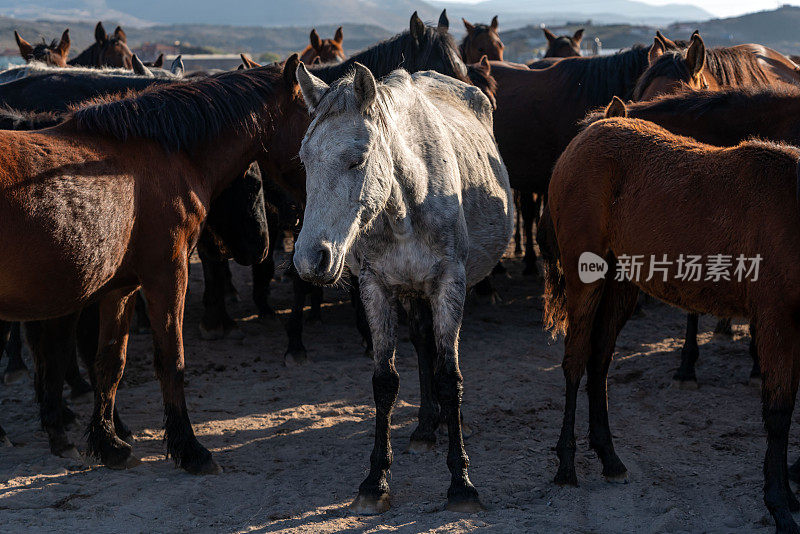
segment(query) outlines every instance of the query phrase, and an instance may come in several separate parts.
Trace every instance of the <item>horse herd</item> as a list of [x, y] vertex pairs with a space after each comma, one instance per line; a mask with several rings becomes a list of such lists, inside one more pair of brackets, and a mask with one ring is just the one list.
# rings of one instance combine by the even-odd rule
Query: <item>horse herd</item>
[[[636, 307], [639, 290], [691, 312], [678, 381], [695, 384], [697, 313], [750, 320], [754, 378], [761, 378], [766, 441], [764, 500], [780, 532], [799, 532], [791, 513], [800, 509], [788, 479], [800, 479], [800, 464], [787, 465], [788, 435], [800, 374], [800, 283], [797, 279], [800, 187], [800, 68], [787, 57], [756, 43], [708, 50], [697, 31], [686, 41], [672, 41], [658, 31], [652, 42], [606, 56], [580, 57], [581, 32], [559, 37], [546, 30], [547, 57], [522, 65], [504, 61], [496, 16], [489, 24], [464, 24], [468, 34], [457, 47], [444, 11], [436, 26], [428, 26], [414, 13], [409, 30], [345, 59], [342, 29], [325, 41], [313, 30], [306, 51], [265, 67], [245, 57], [238, 71], [185, 74], [179, 60], [165, 71], [162, 57], [148, 65], [131, 53], [120, 27], [110, 36], [98, 23], [95, 44], [70, 62], [68, 30], [57, 43], [33, 45], [15, 35], [27, 65], [1, 73], [0, 154], [0, 346], [10, 354], [8, 378], [21, 368], [18, 321], [34, 356], [37, 400], [54, 455], [78, 454], [63, 430], [74, 416], [61, 399], [64, 380], [76, 391], [94, 390], [95, 406], [87, 432], [89, 453], [114, 470], [136, 466], [128, 430], [114, 407], [131, 327], [152, 329], [156, 371], [163, 397], [166, 449], [178, 466], [198, 475], [220, 471], [211, 454], [195, 437], [184, 398], [183, 316], [190, 254], [197, 247], [206, 281], [201, 332], [206, 339], [240, 335], [224, 307], [231, 289], [227, 258], [253, 267], [254, 297], [260, 316], [272, 313], [268, 300], [275, 248], [285, 230], [294, 232], [292, 312], [287, 323], [287, 364], [303, 362], [302, 313], [308, 294], [318, 315], [322, 288], [350, 276], [358, 327], [374, 359], [375, 440], [368, 473], [351, 508], [360, 513], [379, 513], [389, 509], [390, 427], [399, 381], [394, 361], [399, 316], [405, 312], [419, 363], [421, 403], [411, 449], [430, 450], [441, 422], [448, 428], [448, 509], [471, 512], [483, 508], [469, 477], [462, 430], [458, 340], [467, 289], [492, 293], [490, 278], [513, 235], [517, 204], [525, 238], [525, 274], [538, 275], [533, 228], [544, 260], [545, 324], [554, 334], [565, 333], [564, 370], [566, 395], [555, 483], [576, 486], [574, 423], [579, 383], [586, 372], [590, 439], [608, 481], [626, 481], [627, 470], [615, 451], [609, 426], [606, 379], [617, 336]], [[683, 256], [760, 259], [756, 276], [685, 276]], [[605, 264], [608, 274], [586, 281], [581, 266], [587, 252]], [[92, 386], [81, 379], [75, 355], [83, 358]], [[638, 256], [643, 277], [626, 269]]]

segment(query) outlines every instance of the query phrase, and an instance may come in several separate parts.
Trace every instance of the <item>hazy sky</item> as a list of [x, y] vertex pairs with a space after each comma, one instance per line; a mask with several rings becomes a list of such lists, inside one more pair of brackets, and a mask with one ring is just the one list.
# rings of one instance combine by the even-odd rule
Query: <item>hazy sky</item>
[[[703, 8], [713, 14], [721, 17], [730, 16], [761, 10], [774, 9], [784, 4], [800, 5], [800, 1], [750, 0], [639, 0], [646, 3], [658, 5], [673, 3], [681, 3], [692, 4]], [[556, 4], [560, 7], [568, 7], [571, 2], [568, 0], [562, 0]], [[444, 1], [454, 1], [475, 3], [481, 0], [441, 0]]]

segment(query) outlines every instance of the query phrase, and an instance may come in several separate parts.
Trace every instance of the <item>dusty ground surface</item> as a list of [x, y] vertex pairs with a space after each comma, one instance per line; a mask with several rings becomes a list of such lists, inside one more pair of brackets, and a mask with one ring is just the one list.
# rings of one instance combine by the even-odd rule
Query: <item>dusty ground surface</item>
[[[373, 436], [372, 363], [364, 355], [344, 291], [327, 290], [323, 324], [306, 325], [305, 340], [313, 364], [296, 369], [282, 366], [285, 340], [282, 324], [290, 302], [290, 282], [276, 281], [273, 302], [280, 313], [277, 319], [260, 324], [249, 301], [249, 270], [233, 267], [242, 302], [232, 308], [247, 336], [244, 341], [201, 341], [197, 333], [201, 294], [201, 270], [194, 267], [186, 318], [187, 402], [197, 435], [225, 470], [219, 476], [195, 477], [176, 469], [163, 455], [161, 398], [152, 368], [152, 348], [148, 335], [133, 336], [118, 402], [122, 416], [135, 433], [135, 451], [144, 464], [125, 472], [115, 472], [96, 465], [52, 457], [39, 423], [30, 380], [0, 388], [0, 419], [16, 446], [0, 450], [0, 526], [6, 531], [252, 532], [463, 532], [481, 529], [496, 532], [771, 532], [774, 528], [762, 500], [762, 459], [765, 448], [758, 389], [746, 384], [750, 366], [745, 325], [736, 325], [734, 340], [712, 338], [713, 318], [702, 319], [698, 391], [674, 389], [671, 378], [678, 364], [685, 317], [681, 312], [658, 303], [648, 305], [643, 316], [631, 320], [621, 335], [609, 379], [611, 419], [617, 450], [631, 473], [628, 485], [611, 485], [602, 480], [600, 462], [588, 448], [586, 395], [579, 396], [578, 488], [558, 488], [551, 483], [557, 464], [554, 451], [563, 407], [562, 343], [551, 343], [541, 327], [540, 284], [521, 276], [521, 261], [510, 260], [510, 278], [495, 279], [502, 302], [492, 307], [470, 303], [461, 333], [461, 366], [465, 378], [464, 413], [475, 432], [466, 442], [472, 478], [488, 510], [469, 516], [443, 511], [449, 478], [444, 435], [433, 453], [414, 455], [405, 452], [419, 400], [416, 358], [407, 336], [400, 340], [397, 359], [402, 384], [393, 422], [392, 510], [376, 518], [350, 515], [347, 508], [367, 470]], [[72, 402], [82, 425], [70, 433], [84, 451], [83, 429], [91, 412], [90, 398]], [[790, 444], [791, 457], [800, 451], [795, 437]]]

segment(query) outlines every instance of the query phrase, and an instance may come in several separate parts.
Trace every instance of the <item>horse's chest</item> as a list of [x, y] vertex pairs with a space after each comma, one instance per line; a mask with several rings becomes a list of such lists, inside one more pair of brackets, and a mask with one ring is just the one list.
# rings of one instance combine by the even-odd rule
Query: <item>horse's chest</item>
[[401, 294], [410, 293], [418, 293], [425, 294], [429, 293], [433, 283], [440, 275], [443, 256], [416, 240], [411, 239], [393, 243], [386, 247], [384, 252], [370, 261], [371, 269], [380, 276], [386, 286]]

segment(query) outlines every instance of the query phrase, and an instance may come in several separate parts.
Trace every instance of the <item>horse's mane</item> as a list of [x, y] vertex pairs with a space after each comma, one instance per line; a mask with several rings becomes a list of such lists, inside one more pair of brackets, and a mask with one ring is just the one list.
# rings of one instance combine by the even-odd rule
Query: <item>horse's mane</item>
[[494, 77], [487, 73], [483, 70], [472, 65], [467, 65], [467, 73], [471, 84], [481, 89], [489, 92], [493, 95], [496, 95], [497, 91], [498, 85]]
[[[756, 55], [746, 49], [730, 48], [714, 48], [705, 50], [705, 69], [722, 86], [751, 85], [766, 86], [770, 84], [770, 80], [760, 66]], [[686, 82], [690, 81], [691, 75], [686, 61], [687, 50], [669, 51], [657, 59], [642, 75], [638, 81], [633, 96], [638, 99], [641, 94], [656, 78], [666, 77]]]
[[608, 56], [570, 57], [562, 59], [548, 68], [561, 75], [565, 87], [570, 87], [595, 105], [607, 104], [615, 95], [627, 100], [631, 98], [636, 81], [648, 66], [648, 54], [649, 48], [641, 45], [636, 45], [630, 49]]
[[466, 49], [473, 39], [485, 33], [491, 32], [491, 28], [489, 25], [482, 23], [477, 23], [473, 25], [474, 30], [471, 32], [467, 32], [465, 36], [461, 42], [458, 49], [462, 59], [465, 57]]
[[132, 138], [143, 138], [156, 141], [170, 151], [193, 150], [203, 141], [218, 136], [227, 128], [256, 132], [259, 128], [259, 117], [263, 117], [277, 105], [278, 95], [277, 87], [283, 87], [282, 70], [279, 65], [270, 65], [254, 69], [228, 72], [197, 80], [176, 82], [168, 85], [151, 86], [139, 93], [106, 96], [81, 104], [70, 116], [77, 130], [109, 135], [122, 141]]
[[351, 72], [354, 62], [359, 62], [368, 68], [377, 79], [382, 78], [398, 68], [403, 68], [412, 73], [421, 70], [440, 70], [430, 62], [431, 56], [437, 53], [444, 63], [440, 72], [465, 82], [469, 83], [466, 66], [461, 59], [452, 36], [435, 28], [426, 26], [417, 44], [408, 30], [381, 42], [351, 57], [339, 64], [316, 67], [309, 69], [313, 74], [329, 84]]
[[[84, 76], [92, 78], [109, 77], [125, 77], [142, 78], [143, 76], [135, 74], [130, 69], [111, 67], [96, 67], [72, 66], [65, 68], [52, 65], [39, 61], [33, 61], [24, 65], [12, 67], [6, 70], [0, 71], [0, 81], [9, 81], [27, 76], [46, 75], [55, 73], [60, 74], [67, 74], [71, 76]], [[177, 79], [183, 76], [179, 74], [177, 75], [168, 70], [156, 68], [149, 68], [155, 78]]]
[[63, 121], [65, 117], [64, 114], [56, 112], [42, 112], [18, 110], [4, 105], [0, 107], [0, 129], [5, 130], [35, 130], [45, 128], [56, 125]]

